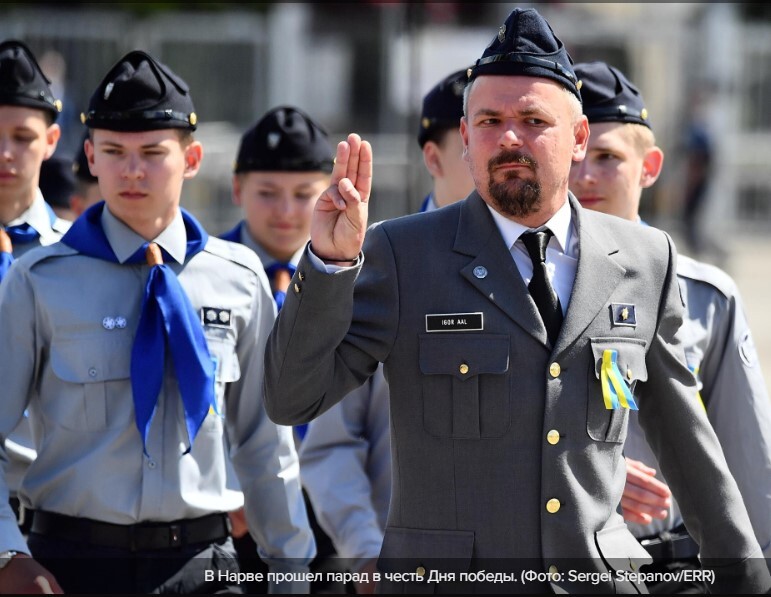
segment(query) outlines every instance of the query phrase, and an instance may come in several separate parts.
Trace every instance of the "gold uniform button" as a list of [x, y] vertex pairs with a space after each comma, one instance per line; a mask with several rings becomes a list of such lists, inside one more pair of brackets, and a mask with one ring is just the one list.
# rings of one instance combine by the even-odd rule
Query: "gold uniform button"
[[630, 558], [629, 560], [629, 564], [632, 571], [636, 571], [638, 567], [635, 561]]
[[553, 429], [547, 433], [546, 439], [547, 437], [547, 442], [552, 445], [556, 445], [560, 440], [560, 435], [558, 431]]
[[560, 375], [561, 371], [561, 366], [557, 363], [555, 362], [550, 365], [549, 370], [550, 375], [554, 378], [556, 378]]
[[459, 372], [463, 375], [467, 374], [469, 370], [469, 366], [467, 364], [463, 363], [459, 366]]
[[425, 572], [426, 572], [425, 568], [423, 566], [419, 566], [416, 570], [416, 575], [421, 578], [425, 576]]
[[301, 281], [305, 281], [305, 275], [303, 272], [299, 272], [298, 275], [299, 280]]
[[546, 509], [548, 512], [553, 514], [559, 511], [561, 504], [559, 500], [555, 498], [551, 498], [546, 504]]
[[626, 374], [627, 379], [631, 381], [633, 377], [633, 373], [631, 369], [627, 369]]
[[301, 292], [301, 288], [296, 282], [294, 285], [294, 289], [295, 293], [299, 294]]
[[559, 570], [557, 566], [555, 565], [550, 565], [548, 569], [549, 574], [553, 576], [558, 574], [559, 572]]

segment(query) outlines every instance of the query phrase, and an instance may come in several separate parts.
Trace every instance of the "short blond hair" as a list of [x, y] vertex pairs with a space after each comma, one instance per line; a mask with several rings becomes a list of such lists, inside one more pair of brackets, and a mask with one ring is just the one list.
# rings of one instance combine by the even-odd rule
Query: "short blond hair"
[[645, 153], [656, 145], [655, 135], [651, 129], [645, 125], [633, 123], [625, 123], [623, 129], [627, 138], [635, 147], [641, 155], [645, 155]]

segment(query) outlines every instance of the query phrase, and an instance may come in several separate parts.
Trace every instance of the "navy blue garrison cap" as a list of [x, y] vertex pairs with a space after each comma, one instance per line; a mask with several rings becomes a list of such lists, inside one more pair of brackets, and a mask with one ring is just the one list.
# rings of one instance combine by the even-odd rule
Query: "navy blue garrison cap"
[[234, 169], [235, 173], [254, 171], [288, 171], [301, 172], [322, 171], [331, 173], [334, 163], [335, 152], [330, 143], [326, 131], [308, 115], [296, 108], [282, 105], [268, 112], [242, 136]]
[[644, 100], [640, 92], [624, 75], [620, 70], [601, 61], [576, 64], [575, 71], [582, 82], [583, 111], [590, 123], [599, 122], [616, 122], [640, 124], [649, 127], [648, 112], [644, 104]]
[[143, 51], [132, 51], [115, 64], [100, 83], [90, 100], [87, 113], [81, 115], [81, 120], [88, 128], [133, 132], [174, 128], [195, 131], [197, 118], [187, 84], [166, 66]]
[[480, 58], [468, 72], [469, 81], [480, 75], [521, 75], [551, 79], [560, 84], [576, 95], [579, 101], [581, 84], [573, 70], [573, 62], [563, 44], [555, 35], [548, 22], [533, 8], [526, 9], [516, 8], [510, 14]]
[[422, 110], [418, 135], [418, 142], [421, 147], [428, 141], [433, 139], [438, 134], [450, 129], [458, 129], [460, 125], [460, 120], [463, 115], [463, 95], [465, 86], [467, 82], [467, 69], [463, 69], [447, 76], [433, 87], [423, 98]]
[[42, 162], [39, 180], [39, 187], [46, 202], [55, 207], [69, 208], [70, 202], [70, 198], [75, 189], [75, 179], [72, 167], [72, 160], [70, 159], [54, 155], [50, 158]]
[[93, 183], [98, 182], [98, 178], [93, 176], [90, 171], [86, 154], [84, 148], [84, 141], [89, 137], [87, 132], [80, 144], [79, 149], [75, 158], [71, 165], [72, 172], [73, 172], [76, 179], [88, 183]]
[[45, 76], [29, 48], [20, 41], [12, 40], [7, 40], [0, 43], [0, 105], [8, 105], [32, 108], [43, 110], [51, 114], [54, 121], [62, 109], [62, 102], [54, 97], [50, 87], [50, 80]]

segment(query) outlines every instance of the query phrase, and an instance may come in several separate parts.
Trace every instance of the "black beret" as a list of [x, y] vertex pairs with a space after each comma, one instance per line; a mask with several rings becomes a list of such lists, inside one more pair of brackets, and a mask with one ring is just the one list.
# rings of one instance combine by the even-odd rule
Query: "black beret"
[[13, 40], [8, 40], [0, 43], [0, 105], [10, 105], [27, 107], [43, 110], [51, 114], [54, 121], [62, 109], [62, 102], [54, 97], [50, 87], [50, 80], [45, 76], [32, 53], [26, 45], [19, 41]]
[[423, 98], [422, 110], [418, 135], [418, 143], [422, 148], [434, 133], [454, 128], [459, 128], [460, 120], [463, 115], [463, 94], [467, 79], [467, 68], [449, 75], [432, 88]]
[[521, 75], [551, 79], [562, 85], [581, 99], [579, 91], [581, 85], [573, 70], [573, 62], [563, 44], [555, 35], [548, 22], [533, 8], [526, 9], [516, 8], [511, 13], [484, 52], [482, 56], [468, 72], [469, 80], [481, 75]]
[[114, 65], [103, 79], [90, 99], [87, 113], [81, 115], [81, 121], [90, 128], [132, 132], [174, 128], [196, 130], [197, 118], [187, 84], [166, 66], [144, 52], [135, 50], [130, 52]]
[[320, 171], [331, 172], [334, 164], [335, 151], [329, 141], [326, 131], [309, 116], [296, 108], [282, 105], [268, 112], [242, 136], [234, 169], [235, 173], [254, 171]]
[[75, 189], [75, 179], [72, 167], [72, 159], [61, 157], [55, 155], [50, 158], [42, 162], [40, 171], [39, 186], [45, 200], [49, 204], [56, 207], [70, 208], [70, 198]]
[[583, 111], [590, 123], [597, 122], [616, 122], [640, 124], [649, 127], [648, 114], [643, 98], [640, 92], [624, 75], [619, 69], [600, 61], [585, 63], [575, 65], [575, 71], [582, 81]]
[[88, 133], [85, 134], [80, 144], [75, 158], [71, 163], [72, 172], [73, 172], [76, 179], [88, 183], [93, 183], [98, 181], [98, 178], [93, 176], [90, 171], [86, 154], [84, 148], [84, 142], [88, 137]]

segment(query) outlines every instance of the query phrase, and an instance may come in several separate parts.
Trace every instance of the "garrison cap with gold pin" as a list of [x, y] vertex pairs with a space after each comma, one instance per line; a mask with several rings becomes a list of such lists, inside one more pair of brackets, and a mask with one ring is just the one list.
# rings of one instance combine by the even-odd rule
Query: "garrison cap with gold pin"
[[420, 124], [418, 134], [418, 143], [422, 147], [430, 140], [437, 141], [439, 135], [450, 129], [458, 129], [460, 125], [460, 120], [463, 115], [463, 95], [467, 79], [467, 69], [464, 68], [447, 76], [434, 86], [423, 98]]
[[602, 61], [575, 64], [575, 71], [583, 83], [582, 91], [583, 105], [583, 110], [590, 123], [599, 122], [615, 122], [639, 124], [651, 128], [643, 97], [640, 92], [625, 76], [620, 70]]
[[556, 37], [551, 27], [541, 14], [534, 9], [515, 8], [510, 14], [480, 58], [468, 71], [469, 82], [480, 75], [520, 75], [551, 79], [568, 89], [580, 100], [581, 84], [573, 69], [573, 61], [560, 39]]
[[196, 130], [197, 118], [187, 84], [168, 67], [142, 51], [136, 50], [128, 53], [113, 66], [101, 82], [90, 99], [88, 111], [81, 115], [81, 121], [90, 128], [129, 132], [175, 128], [190, 130]]
[[54, 121], [62, 110], [62, 102], [54, 97], [50, 87], [50, 80], [45, 76], [30, 49], [22, 42], [15, 40], [7, 40], [0, 43], [0, 105], [7, 105], [33, 108], [43, 110], [49, 113]]
[[308, 115], [295, 107], [287, 106], [280, 106], [269, 111], [242, 136], [234, 169], [235, 173], [254, 171], [284, 171], [303, 172], [322, 171], [331, 173], [334, 164], [335, 150], [330, 143], [326, 131]]

